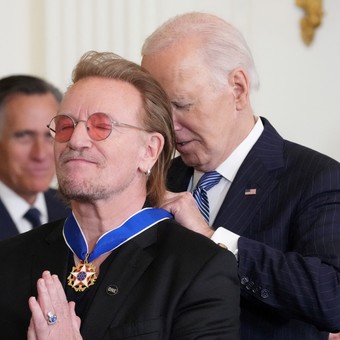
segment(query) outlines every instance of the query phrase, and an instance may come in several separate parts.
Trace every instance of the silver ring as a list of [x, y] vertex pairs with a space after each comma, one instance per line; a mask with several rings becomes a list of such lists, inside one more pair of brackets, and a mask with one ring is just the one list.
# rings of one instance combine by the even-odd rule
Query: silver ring
[[48, 312], [47, 315], [47, 323], [48, 325], [52, 325], [56, 324], [57, 320], [57, 315], [52, 313], [53, 312]]

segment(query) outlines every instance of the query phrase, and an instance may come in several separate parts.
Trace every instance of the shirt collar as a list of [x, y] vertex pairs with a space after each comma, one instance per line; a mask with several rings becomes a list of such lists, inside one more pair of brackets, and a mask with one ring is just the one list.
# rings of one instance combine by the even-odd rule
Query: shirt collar
[[[0, 180], [0, 196], [3, 203], [15, 224], [19, 224], [23, 216], [31, 206], [20, 196], [2, 182]], [[48, 217], [46, 204], [44, 195], [41, 191], [37, 196], [36, 200], [33, 205], [35, 207], [40, 211], [42, 221], [47, 221]]]

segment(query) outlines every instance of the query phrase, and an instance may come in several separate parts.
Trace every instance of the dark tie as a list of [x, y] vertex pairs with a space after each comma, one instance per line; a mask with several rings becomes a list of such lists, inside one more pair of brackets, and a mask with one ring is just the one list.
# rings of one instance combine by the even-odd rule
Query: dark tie
[[42, 224], [40, 218], [40, 213], [38, 209], [36, 208], [31, 208], [25, 213], [24, 218], [26, 219], [30, 222], [33, 228], [38, 226]]
[[196, 201], [198, 207], [203, 216], [207, 222], [208, 224], [209, 222], [209, 203], [207, 193], [207, 191], [217, 184], [218, 184], [222, 177], [217, 171], [212, 171], [204, 174], [200, 179], [196, 187], [193, 192], [193, 196]]

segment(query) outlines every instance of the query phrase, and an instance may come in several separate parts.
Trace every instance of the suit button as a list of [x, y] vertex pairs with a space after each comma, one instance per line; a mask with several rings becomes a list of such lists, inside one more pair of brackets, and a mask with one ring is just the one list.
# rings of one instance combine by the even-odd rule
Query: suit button
[[262, 289], [261, 292], [261, 294], [260, 294], [263, 299], [270, 297], [269, 296], [269, 290], [267, 289]]
[[245, 287], [246, 287], [247, 290], [251, 290], [254, 286], [256, 284], [252, 281], [251, 281], [247, 283]]
[[247, 277], [243, 277], [241, 280], [241, 284], [244, 285], [245, 285], [249, 282], [249, 278]]

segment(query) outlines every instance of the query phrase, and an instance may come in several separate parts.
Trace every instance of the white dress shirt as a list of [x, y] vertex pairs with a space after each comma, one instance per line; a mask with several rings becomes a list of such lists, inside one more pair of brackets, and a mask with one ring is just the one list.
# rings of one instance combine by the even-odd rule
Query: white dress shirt
[[[249, 152], [260, 136], [264, 128], [261, 120], [256, 116], [256, 124], [249, 134], [224, 162], [215, 169], [218, 172], [223, 176], [220, 182], [209, 190], [207, 193], [209, 201], [210, 213], [209, 224], [212, 225], [228, 191], [236, 175], [238, 170]], [[224, 245], [237, 257], [238, 250], [237, 245], [239, 237], [240, 236], [222, 227], [218, 227], [212, 236], [212, 240], [216, 243], [220, 243]], [[192, 178], [189, 184], [188, 190], [192, 192], [193, 190], [204, 173], [199, 171], [195, 170]]]
[[[22, 233], [28, 231], [32, 229], [31, 223], [23, 217], [27, 211], [31, 207], [23, 198], [18, 195], [11, 189], [2, 182], [0, 180], [0, 197], [9, 214], [14, 222], [19, 232]], [[45, 198], [43, 193], [38, 193], [36, 200], [32, 206], [36, 208], [40, 211], [40, 218], [42, 223], [46, 223], [48, 220], [47, 208]]]

